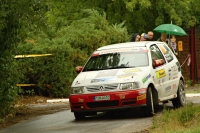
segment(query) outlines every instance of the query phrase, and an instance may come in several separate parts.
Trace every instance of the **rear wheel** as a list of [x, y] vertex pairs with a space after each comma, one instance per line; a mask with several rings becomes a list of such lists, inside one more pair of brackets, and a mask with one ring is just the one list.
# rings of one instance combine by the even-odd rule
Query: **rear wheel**
[[186, 102], [185, 89], [185, 88], [184, 84], [182, 80], [181, 81], [180, 79], [177, 93], [177, 97], [174, 99], [172, 101], [174, 108], [179, 108], [184, 106]]
[[80, 120], [85, 118], [85, 113], [83, 112], [74, 112], [74, 117], [75, 115], [76, 120]]

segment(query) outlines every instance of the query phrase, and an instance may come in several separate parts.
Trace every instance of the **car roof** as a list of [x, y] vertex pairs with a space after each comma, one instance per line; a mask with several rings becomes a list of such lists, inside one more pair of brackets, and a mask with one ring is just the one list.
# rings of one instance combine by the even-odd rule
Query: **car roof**
[[137, 47], [147, 47], [147, 46], [152, 44], [163, 43], [159, 41], [141, 41], [139, 42], [127, 42], [115, 44], [108, 45], [98, 48], [97, 51], [99, 51], [109, 49], [115, 49], [122, 48]]

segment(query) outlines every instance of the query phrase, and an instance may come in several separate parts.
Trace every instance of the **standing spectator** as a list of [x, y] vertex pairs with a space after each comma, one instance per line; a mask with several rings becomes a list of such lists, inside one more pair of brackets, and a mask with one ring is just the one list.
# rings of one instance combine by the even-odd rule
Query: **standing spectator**
[[151, 41], [152, 41], [154, 33], [151, 31], [150, 30], [147, 34], [148, 36], [148, 40]]
[[141, 36], [140, 41], [147, 41], [148, 39], [148, 35], [146, 33], [142, 33]]
[[136, 42], [140, 41], [140, 37], [139, 33], [134, 33], [132, 36], [131, 40], [129, 41], [132, 42]]
[[161, 37], [157, 40], [163, 42], [164, 42], [168, 45], [172, 52], [176, 55], [175, 52], [170, 43], [170, 41], [171, 40], [167, 39], [167, 34], [165, 33], [161, 33]]
[[159, 41], [164, 42], [167, 44], [168, 44], [167, 34], [165, 33], [161, 33], [161, 37], [157, 40]]
[[170, 38], [170, 44], [174, 51], [174, 54], [177, 56], [178, 55], [177, 50], [177, 46], [176, 39], [175, 35], [171, 35]]

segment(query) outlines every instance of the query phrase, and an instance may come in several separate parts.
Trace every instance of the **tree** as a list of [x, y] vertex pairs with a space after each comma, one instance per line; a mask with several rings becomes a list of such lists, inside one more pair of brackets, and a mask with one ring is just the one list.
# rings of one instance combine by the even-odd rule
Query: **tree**
[[[102, 10], [106, 12], [107, 14], [107, 18], [110, 23], [119, 23], [123, 21], [126, 21], [127, 28], [129, 33], [136, 32], [143, 33], [141, 32], [146, 32], [150, 30], [152, 30], [157, 26], [164, 23], [171, 23], [171, 22], [184, 28], [189, 28], [187, 27], [194, 26], [197, 22], [198, 24], [198, 6], [200, 2], [197, 0], [175, 0], [177, 1], [171, 0], [139, 0], [141, 1], [135, 0], [103, 0], [99, 1], [89, 0], [85, 0], [85, 6], [89, 5], [88, 6], [88, 8], [92, 8]], [[193, 8], [194, 6], [195, 4], [195, 8]]]
[[6, 114], [10, 112], [13, 106], [11, 106], [15, 100], [15, 96], [17, 95], [17, 87], [15, 86], [18, 79], [17, 72], [15, 66], [15, 64], [13, 64], [13, 53], [12, 49], [16, 46], [18, 41], [19, 41], [18, 34], [17, 35], [19, 25], [17, 15], [18, 17], [18, 12], [16, 12], [16, 1], [11, 1], [13, 2], [7, 1], [0, 1], [0, 51], [0, 76], [0, 104], [0, 108], [1, 106], [0, 115], [0, 121]]

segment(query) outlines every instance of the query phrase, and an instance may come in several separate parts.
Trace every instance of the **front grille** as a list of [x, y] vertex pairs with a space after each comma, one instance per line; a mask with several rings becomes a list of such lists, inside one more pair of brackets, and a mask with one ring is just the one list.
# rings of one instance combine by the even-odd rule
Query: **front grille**
[[[118, 85], [119, 84], [112, 84], [110, 85], [101, 85], [95, 86], [90, 86], [86, 87], [87, 91], [92, 92], [98, 92], [107, 91], [111, 91], [117, 89]], [[102, 86], [103, 86], [103, 90], [102, 87]]]
[[119, 104], [118, 100], [113, 100], [115, 101], [109, 101], [95, 102], [88, 102], [86, 103], [89, 108], [94, 108], [105, 107], [118, 106]]

